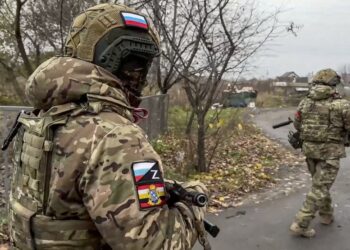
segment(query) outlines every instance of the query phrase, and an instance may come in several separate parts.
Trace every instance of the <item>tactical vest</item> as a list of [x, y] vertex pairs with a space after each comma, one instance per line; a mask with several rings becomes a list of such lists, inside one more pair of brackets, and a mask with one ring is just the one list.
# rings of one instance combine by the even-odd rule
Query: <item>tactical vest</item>
[[30, 250], [35, 249], [63, 249], [67, 250], [84, 249], [101, 249], [100, 236], [91, 220], [59, 220], [45, 215], [49, 198], [51, 169], [51, 157], [53, 150], [53, 136], [55, 128], [64, 125], [67, 121], [68, 116], [52, 117], [53, 116], [38, 117], [33, 114], [29, 115], [21, 114], [17, 120], [21, 125], [15, 141], [14, 150], [14, 171], [10, 199], [10, 237], [13, 244], [12, 249]]
[[341, 115], [336, 112], [334, 103], [335, 99], [332, 99], [316, 101], [309, 99], [304, 104], [301, 110], [302, 121], [301, 130], [301, 139], [304, 141], [324, 143], [344, 143], [345, 131], [344, 131], [342, 122], [336, 122], [338, 121], [342, 121]]

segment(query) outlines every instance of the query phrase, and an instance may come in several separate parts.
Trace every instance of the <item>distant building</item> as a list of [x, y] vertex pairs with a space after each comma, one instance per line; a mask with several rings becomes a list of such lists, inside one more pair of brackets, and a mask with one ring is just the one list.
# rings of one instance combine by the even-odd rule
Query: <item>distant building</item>
[[289, 82], [293, 81], [297, 78], [300, 77], [293, 71], [289, 72], [287, 72], [280, 76], [275, 79], [279, 82]]
[[293, 78], [300, 77], [293, 71], [288, 72], [284, 73], [281, 77], [288, 78]]
[[309, 90], [309, 81], [308, 77], [301, 77], [298, 75], [293, 71], [289, 72], [287, 72], [280, 76], [275, 79], [272, 83], [273, 88], [274, 92], [277, 92], [281, 94], [288, 95], [301, 95], [306, 94]]
[[345, 85], [349, 85], [350, 83], [350, 74], [348, 73], [342, 73], [341, 76], [342, 80]]
[[309, 78], [307, 77], [299, 77], [295, 79], [295, 82], [302, 83], [309, 83]]

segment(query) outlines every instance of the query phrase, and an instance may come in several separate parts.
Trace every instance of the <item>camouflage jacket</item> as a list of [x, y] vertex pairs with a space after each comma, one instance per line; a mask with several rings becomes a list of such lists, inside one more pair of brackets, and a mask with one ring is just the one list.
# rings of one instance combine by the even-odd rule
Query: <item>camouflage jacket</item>
[[294, 122], [295, 127], [301, 134], [301, 138], [303, 141], [303, 145], [302, 149], [306, 157], [325, 160], [342, 158], [346, 156], [344, 144], [350, 130], [350, 105], [348, 101], [340, 98], [333, 87], [322, 85], [314, 85], [311, 89], [309, 94], [300, 103], [296, 112]]
[[[26, 87], [26, 94], [35, 108], [41, 109], [40, 116], [68, 116], [66, 124], [57, 128], [54, 133], [50, 185], [47, 208], [44, 215], [55, 220], [92, 220], [101, 237], [113, 249], [133, 250], [140, 249], [176, 249], [183, 250], [192, 248], [198, 237], [194, 222], [202, 221], [204, 214], [204, 208], [191, 207], [180, 202], [169, 208], [164, 202], [163, 170], [161, 160], [148, 141], [143, 130], [132, 122], [133, 108], [129, 106], [127, 97], [121, 87], [118, 79], [102, 68], [88, 62], [66, 57], [54, 57], [41, 65], [30, 78]], [[184, 183], [185, 188], [206, 192], [205, 187], [200, 183]], [[65, 229], [66, 240], [81, 237], [73, 230]], [[142, 177], [148, 176], [148, 182], [142, 182]], [[86, 249], [80, 247], [68, 249]], [[152, 178], [158, 180], [152, 183]]]

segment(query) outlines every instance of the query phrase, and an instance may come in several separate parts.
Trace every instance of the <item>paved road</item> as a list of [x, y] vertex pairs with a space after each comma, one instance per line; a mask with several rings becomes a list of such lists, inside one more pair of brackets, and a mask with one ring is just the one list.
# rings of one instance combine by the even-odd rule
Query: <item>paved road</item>
[[[288, 228], [295, 214], [299, 208], [308, 189], [304, 188], [287, 196], [268, 201], [258, 205], [248, 205], [233, 209], [229, 209], [223, 212], [218, 216], [208, 216], [208, 219], [217, 224], [221, 227], [221, 234], [215, 239], [210, 239], [214, 250], [291, 250], [350, 250], [350, 161], [350, 157], [341, 161], [341, 167], [338, 178], [332, 189], [333, 196], [336, 207], [336, 221], [330, 226], [326, 226], [320, 225], [319, 220], [315, 219], [313, 225], [317, 232], [316, 238], [309, 239], [294, 237], [289, 234]], [[276, 138], [286, 144], [286, 136], [289, 128], [282, 128], [278, 130], [272, 130], [271, 125], [285, 119], [292, 114], [291, 111], [272, 110], [256, 116], [255, 121], [270, 137]], [[243, 211], [245, 215], [234, 216]], [[193, 249], [198, 250], [202, 248], [197, 246]], [[305, 186], [309, 187], [309, 183]]]

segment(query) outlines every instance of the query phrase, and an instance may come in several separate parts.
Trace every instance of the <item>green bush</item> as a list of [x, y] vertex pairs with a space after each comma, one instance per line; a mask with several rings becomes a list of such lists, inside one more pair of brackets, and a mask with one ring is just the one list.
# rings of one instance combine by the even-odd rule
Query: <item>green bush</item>
[[[242, 123], [244, 109], [240, 108], [228, 108], [224, 109], [209, 110], [206, 117], [206, 124], [209, 128], [209, 133], [217, 130], [218, 127], [223, 128], [228, 126], [231, 127], [235, 127], [237, 124]], [[169, 109], [168, 129], [173, 133], [180, 134], [185, 132], [188, 123], [190, 118], [191, 112], [191, 108], [187, 107], [176, 106]], [[192, 125], [192, 132], [196, 134], [197, 120], [195, 115]]]
[[0, 105], [19, 105], [21, 104], [21, 100], [18, 98], [13, 97], [3, 96], [0, 95]]
[[151, 141], [151, 143], [156, 152], [161, 153], [159, 154], [166, 153], [170, 150], [171, 150], [171, 145], [168, 144], [159, 137], [158, 139]]
[[234, 129], [236, 128], [238, 124], [242, 124], [243, 122], [243, 114], [245, 109], [239, 108], [224, 108], [226, 109], [222, 109], [210, 110], [207, 115], [206, 120], [207, 125], [208, 123], [209, 129], [208, 133], [213, 132], [215, 132], [218, 128], [223, 129]]
[[187, 126], [187, 123], [189, 119], [191, 114], [191, 110], [187, 107], [175, 106], [170, 108], [169, 109], [169, 114], [168, 125], [169, 131], [171, 131], [177, 133], [181, 133], [185, 131]]

